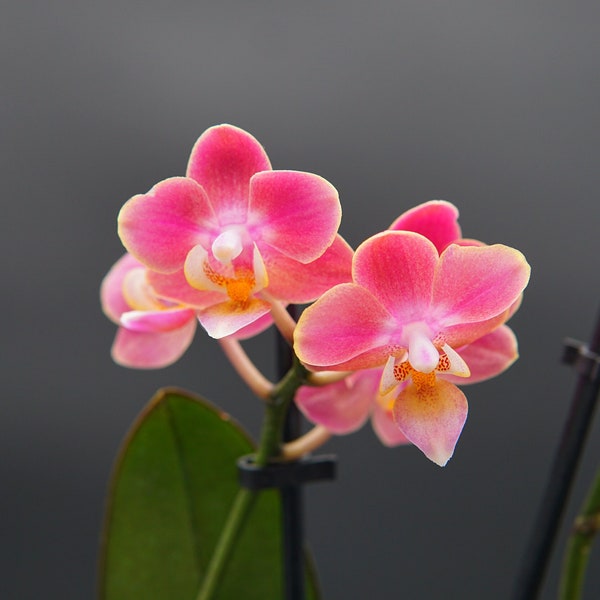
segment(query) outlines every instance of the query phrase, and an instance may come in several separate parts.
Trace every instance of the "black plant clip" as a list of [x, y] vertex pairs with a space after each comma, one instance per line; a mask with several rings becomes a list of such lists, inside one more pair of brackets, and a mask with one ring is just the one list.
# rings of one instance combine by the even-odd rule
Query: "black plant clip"
[[600, 355], [590, 349], [588, 345], [584, 343], [568, 337], [564, 342], [564, 351], [562, 359], [563, 363], [573, 366], [579, 375], [585, 377], [591, 381], [597, 380], [600, 376]]
[[237, 463], [240, 486], [256, 491], [269, 488], [279, 488], [302, 485], [311, 482], [333, 480], [336, 475], [337, 460], [334, 455], [309, 456], [297, 461], [285, 462], [273, 462], [263, 466], [256, 466], [253, 455], [241, 456]]
[[237, 463], [239, 482], [242, 487], [255, 491], [273, 488], [279, 489], [282, 502], [284, 586], [284, 600], [305, 600], [305, 569], [303, 486], [311, 482], [332, 480], [336, 477], [337, 458], [333, 455], [310, 456], [291, 462], [273, 461], [264, 466], [255, 465], [254, 455], [246, 455], [238, 459]]

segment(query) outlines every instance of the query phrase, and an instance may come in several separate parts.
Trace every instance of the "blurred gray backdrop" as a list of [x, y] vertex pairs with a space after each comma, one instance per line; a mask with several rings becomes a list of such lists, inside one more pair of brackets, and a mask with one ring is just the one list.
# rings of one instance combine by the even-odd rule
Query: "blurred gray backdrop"
[[[520, 339], [521, 359], [501, 378], [466, 389], [471, 413], [452, 462], [441, 470], [412, 447], [387, 449], [379, 444], [369, 427], [352, 436], [335, 439], [325, 448], [340, 455], [339, 481], [311, 486], [308, 492], [308, 531], [327, 599], [507, 599], [527, 539], [575, 381], [574, 373], [559, 363], [563, 336], [588, 338], [600, 300], [599, 107], [600, 4], [596, 2], [441, 0], [295, 2], [154, 0], [114, 2], [8, 0], [0, 19], [2, 198], [2, 325], [0, 429], [1, 523], [0, 594], [1, 599], [93, 599], [95, 567], [105, 491], [112, 460], [131, 421], [158, 387], [175, 384], [203, 393], [257, 433], [260, 411], [212, 342], [201, 334], [180, 363], [159, 372], [134, 372], [113, 365], [108, 352], [116, 329], [101, 313], [97, 297], [100, 279], [123, 251], [116, 234], [116, 214], [124, 201], [170, 175], [182, 175], [194, 140], [206, 127], [226, 121], [248, 130], [264, 144], [275, 167], [311, 171], [324, 176], [339, 189], [344, 211], [341, 232], [353, 246], [391, 223], [404, 209], [438, 197], [458, 205], [465, 236], [513, 245], [525, 253], [533, 267], [532, 283], [512, 324]], [[580, 503], [600, 457], [600, 428], [596, 423], [567, 518]], [[270, 333], [247, 346], [268, 374], [273, 375]], [[554, 598], [562, 549], [556, 552], [543, 598]], [[595, 552], [587, 597], [600, 591], [600, 553]]]

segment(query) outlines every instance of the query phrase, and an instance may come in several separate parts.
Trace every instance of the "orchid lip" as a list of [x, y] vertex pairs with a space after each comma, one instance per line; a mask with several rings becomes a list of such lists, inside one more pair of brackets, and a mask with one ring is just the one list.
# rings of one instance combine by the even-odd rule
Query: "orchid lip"
[[[258, 248], [254, 245], [252, 252], [252, 260], [250, 264], [234, 264], [233, 260], [225, 264], [221, 262], [222, 267], [219, 267], [219, 262], [211, 264], [208, 253], [202, 246], [198, 245], [192, 249], [188, 255], [184, 268], [185, 275], [189, 284], [197, 289], [219, 291], [226, 294], [237, 307], [243, 308], [247, 306], [251, 296], [268, 285], [268, 278], [266, 269]], [[224, 243], [221, 248], [225, 247]]]
[[[390, 355], [383, 369], [380, 381], [379, 390], [380, 397], [391, 393], [393, 389], [408, 378], [412, 379], [414, 384], [419, 388], [427, 385], [431, 385], [438, 373], [452, 375], [465, 378], [470, 376], [470, 369], [464, 360], [456, 351], [446, 344], [439, 350], [431, 344], [437, 355], [437, 361], [435, 367], [427, 371], [417, 368], [418, 360], [411, 359], [410, 350], [399, 356]], [[430, 348], [420, 337], [416, 344], [423, 344], [426, 350]]]

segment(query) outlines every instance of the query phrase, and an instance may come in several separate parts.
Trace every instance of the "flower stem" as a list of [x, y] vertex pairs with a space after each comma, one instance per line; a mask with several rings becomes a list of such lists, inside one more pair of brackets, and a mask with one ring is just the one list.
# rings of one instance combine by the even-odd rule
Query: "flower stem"
[[293, 343], [293, 336], [296, 325], [296, 321], [288, 309], [279, 301], [272, 297], [263, 290], [261, 293], [262, 298], [271, 304], [271, 316], [273, 317], [274, 323], [284, 340], [291, 346]]
[[283, 431], [286, 414], [299, 387], [305, 383], [308, 372], [301, 364], [298, 359], [294, 356], [292, 367], [275, 387], [267, 400], [260, 444], [256, 456], [256, 465], [265, 466], [269, 460], [280, 455], [283, 441]]
[[333, 434], [323, 426], [317, 425], [307, 433], [293, 441], [285, 444], [282, 450], [282, 455], [285, 460], [296, 460], [318, 448], [330, 439]]
[[[292, 402], [297, 389], [306, 382], [307, 371], [294, 356], [292, 366], [285, 376], [274, 387], [265, 402], [265, 414], [260, 441], [255, 457], [255, 464], [262, 466], [281, 454], [283, 439], [283, 430], [286, 414]], [[212, 556], [197, 596], [195, 600], [211, 600], [215, 593], [231, 557], [234, 548], [250, 513], [258, 492], [242, 488], [238, 492]]]
[[572, 533], [568, 544], [564, 562], [559, 596], [561, 600], [578, 600], [582, 595], [585, 574], [592, 544], [596, 535], [600, 532], [600, 473], [599, 471], [583, 508], [581, 512], [575, 521]]
[[267, 398], [275, 386], [261, 373], [248, 356], [242, 347], [239, 341], [233, 338], [222, 338], [219, 341], [224, 352], [232, 365], [238, 374], [251, 390], [255, 394], [262, 399]]
[[242, 488], [237, 493], [236, 497], [210, 561], [199, 592], [196, 600], [210, 600], [214, 594], [240, 534], [257, 496], [257, 492]]

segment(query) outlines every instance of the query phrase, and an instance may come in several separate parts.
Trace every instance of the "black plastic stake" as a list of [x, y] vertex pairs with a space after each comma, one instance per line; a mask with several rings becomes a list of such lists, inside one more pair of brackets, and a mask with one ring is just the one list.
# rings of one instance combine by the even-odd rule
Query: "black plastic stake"
[[573, 340], [566, 340], [563, 361], [575, 367], [579, 376], [570, 411], [552, 467], [539, 512], [535, 521], [531, 539], [524, 558], [522, 568], [516, 582], [514, 600], [534, 600], [539, 594], [555, 540], [591, 424], [600, 392], [600, 314], [599, 314], [594, 334], [589, 346]]
[[[304, 542], [304, 518], [303, 493], [301, 485], [295, 484], [282, 486], [280, 493], [282, 501], [284, 568], [284, 599], [289, 600], [304, 600], [305, 596]], [[284, 428], [284, 441], [289, 441], [301, 436], [302, 430], [301, 415], [293, 402], [288, 411]], [[292, 366], [293, 352], [282, 336], [278, 335], [277, 339], [278, 373], [279, 377], [283, 377]], [[296, 319], [296, 309], [292, 305], [287, 309], [292, 317]]]
[[[282, 500], [284, 600], [305, 600], [305, 578], [303, 485], [310, 482], [331, 480], [335, 479], [337, 463], [335, 456], [331, 455], [308, 456], [291, 462], [273, 461], [263, 466], [256, 466], [253, 455], [240, 457], [237, 462], [239, 481], [240, 485], [248, 489], [257, 490], [272, 488], [279, 488]], [[284, 426], [284, 442], [295, 439], [302, 434], [301, 415], [294, 403], [289, 409]], [[283, 377], [292, 366], [293, 354], [288, 344], [278, 334], [277, 347], [277, 368], [279, 376]], [[293, 309], [288, 309], [293, 317]]]

